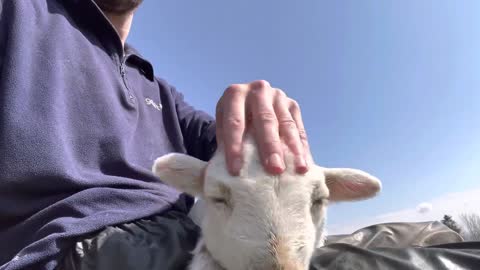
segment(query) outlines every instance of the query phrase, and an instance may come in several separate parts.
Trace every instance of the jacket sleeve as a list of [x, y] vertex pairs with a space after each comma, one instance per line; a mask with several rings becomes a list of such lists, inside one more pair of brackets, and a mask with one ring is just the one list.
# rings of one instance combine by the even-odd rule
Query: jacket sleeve
[[188, 154], [202, 160], [207, 161], [212, 157], [217, 147], [216, 140], [216, 134], [215, 119], [204, 111], [198, 110], [186, 102], [182, 93], [178, 92], [175, 87], [171, 86], [171, 91], [175, 101], [175, 105], [182, 134], [184, 140], [184, 144]]

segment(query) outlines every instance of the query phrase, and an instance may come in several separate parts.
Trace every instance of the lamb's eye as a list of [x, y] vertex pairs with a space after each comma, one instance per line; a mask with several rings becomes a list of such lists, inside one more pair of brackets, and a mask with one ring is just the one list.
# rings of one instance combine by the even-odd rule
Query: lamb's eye
[[315, 198], [313, 199], [312, 200], [312, 206], [320, 206], [324, 204], [324, 199], [322, 198]]
[[225, 198], [217, 197], [212, 197], [210, 198], [213, 203], [218, 204], [222, 204], [226, 205], [227, 203], [227, 202]]

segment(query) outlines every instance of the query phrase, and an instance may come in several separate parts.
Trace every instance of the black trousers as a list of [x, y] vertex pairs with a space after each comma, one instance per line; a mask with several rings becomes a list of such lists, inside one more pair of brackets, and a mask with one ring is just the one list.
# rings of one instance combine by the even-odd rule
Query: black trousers
[[165, 214], [116, 226], [110, 226], [99, 232], [78, 242], [63, 256], [57, 269], [62, 270], [144, 270], [185, 269], [192, 258], [191, 253], [200, 235], [200, 228], [184, 213], [177, 211], [171, 211]]

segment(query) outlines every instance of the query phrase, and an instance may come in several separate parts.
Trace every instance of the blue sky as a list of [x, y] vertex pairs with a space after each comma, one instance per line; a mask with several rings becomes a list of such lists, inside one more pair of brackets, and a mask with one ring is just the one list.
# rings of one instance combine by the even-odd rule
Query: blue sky
[[[184, 93], [187, 100], [198, 108], [213, 114], [216, 102], [229, 84], [264, 79], [283, 90], [300, 103], [315, 159], [321, 166], [361, 168], [379, 177], [383, 183], [382, 194], [373, 200], [335, 205], [329, 211], [330, 231], [347, 232], [359, 226], [382, 221], [440, 219], [443, 212], [459, 212], [480, 197], [480, 54], [479, 1], [446, 1], [442, 0], [420, 1], [330, 1], [308, 0], [302, 1], [254, 0], [232, 1], [208, 0], [161, 1], [145, 0], [136, 15], [129, 41], [154, 64], [156, 75], [166, 79]], [[423, 201], [431, 205], [433, 210], [425, 214], [415, 213], [415, 207]]]

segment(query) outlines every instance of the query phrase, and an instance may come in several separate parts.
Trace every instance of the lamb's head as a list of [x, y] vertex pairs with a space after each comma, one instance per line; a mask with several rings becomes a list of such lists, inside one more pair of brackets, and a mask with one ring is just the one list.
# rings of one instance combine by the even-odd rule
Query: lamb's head
[[247, 143], [244, 148], [245, 164], [239, 176], [234, 178], [227, 172], [223, 151], [220, 149], [209, 163], [181, 154], [170, 154], [157, 159], [153, 168], [154, 173], [163, 181], [187, 193], [201, 198], [206, 204], [205, 214], [201, 226], [206, 249], [217, 262], [228, 270], [243, 269], [281, 269], [290, 270], [308, 269], [309, 262], [315, 247], [323, 243], [323, 227], [328, 201], [347, 201], [364, 199], [375, 195], [380, 189], [381, 184], [376, 178], [362, 171], [351, 169], [331, 169], [314, 166], [305, 175], [294, 174], [293, 162], [291, 157], [287, 156], [287, 171], [279, 176], [273, 176], [266, 173], [259, 161], [257, 150], [252, 143]]

